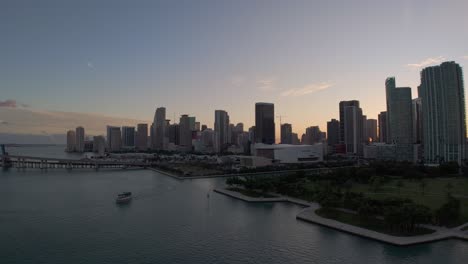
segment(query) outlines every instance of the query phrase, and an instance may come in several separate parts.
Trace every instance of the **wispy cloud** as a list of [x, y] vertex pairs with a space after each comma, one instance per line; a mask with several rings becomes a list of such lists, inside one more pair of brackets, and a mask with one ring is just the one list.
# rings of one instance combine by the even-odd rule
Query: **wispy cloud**
[[17, 103], [16, 100], [14, 100], [8, 99], [10, 100], [0, 101], [0, 107], [8, 107], [15, 108], [17, 107]]
[[233, 76], [231, 76], [230, 81], [230, 83], [234, 86], [241, 86], [246, 80], [247, 79], [243, 76], [237, 75]]
[[439, 57], [433, 57], [427, 58], [423, 60], [418, 63], [413, 63], [407, 64], [408, 67], [416, 69], [422, 68], [428, 66], [435, 64], [439, 64], [446, 60], [446, 58], [442, 56], [437, 56]]
[[271, 77], [269, 78], [264, 78], [257, 81], [257, 89], [261, 90], [262, 91], [270, 91], [275, 90], [276, 77]]
[[87, 67], [91, 69], [94, 69], [95, 68], [93, 62], [89, 61], [87, 63]]
[[334, 85], [328, 82], [322, 82], [320, 83], [315, 83], [306, 85], [303, 87], [294, 89], [290, 89], [285, 91], [281, 93], [281, 96], [287, 97], [288, 96], [294, 96], [294, 97], [298, 96], [302, 96], [315, 93], [316, 92], [323, 90], [325, 90], [333, 86]]

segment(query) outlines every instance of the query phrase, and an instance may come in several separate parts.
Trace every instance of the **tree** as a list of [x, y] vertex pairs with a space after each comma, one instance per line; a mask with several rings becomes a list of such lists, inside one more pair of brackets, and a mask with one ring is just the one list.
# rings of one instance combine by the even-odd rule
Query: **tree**
[[424, 197], [425, 186], [426, 188], [427, 184], [426, 181], [422, 180], [420, 180], [419, 185], [420, 191], [421, 189], [421, 193]]
[[447, 202], [444, 204], [438, 209], [436, 211], [434, 215], [435, 216], [435, 220], [438, 225], [445, 226], [452, 226], [455, 224], [457, 224], [461, 214], [461, 205], [460, 201], [449, 194], [447, 197]]
[[404, 187], [404, 184], [402, 180], [398, 180], [400, 181], [397, 181], [396, 185], [398, 189], [399, 195], [401, 192], [401, 188]]
[[453, 184], [452, 186], [451, 182], [448, 182], [445, 187], [446, 187], [447, 191], [447, 195], [448, 193], [450, 195], [453, 188]]
[[379, 190], [383, 183], [382, 177], [378, 176], [372, 176], [370, 180], [371, 186], [374, 192], [377, 192]]

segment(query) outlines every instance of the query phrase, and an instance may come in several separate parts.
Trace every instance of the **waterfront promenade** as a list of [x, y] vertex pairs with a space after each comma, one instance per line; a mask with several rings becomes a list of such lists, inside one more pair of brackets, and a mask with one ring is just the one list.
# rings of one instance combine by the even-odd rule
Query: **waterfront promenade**
[[306, 207], [296, 215], [297, 219], [327, 227], [354, 235], [367, 238], [397, 246], [406, 246], [434, 242], [449, 239], [459, 239], [468, 241], [468, 230], [462, 231], [464, 227], [468, 226], [468, 223], [455, 228], [447, 228], [428, 225], [423, 226], [436, 231], [430, 234], [405, 237], [393, 236], [340, 222], [332, 219], [324, 218], [316, 214], [315, 211], [320, 208], [320, 204], [313, 202], [308, 202], [293, 198], [279, 195], [274, 198], [259, 198], [249, 197], [238, 192], [231, 191], [224, 189], [214, 189], [215, 192], [237, 199], [247, 202], [255, 203], [268, 202], [289, 202]]

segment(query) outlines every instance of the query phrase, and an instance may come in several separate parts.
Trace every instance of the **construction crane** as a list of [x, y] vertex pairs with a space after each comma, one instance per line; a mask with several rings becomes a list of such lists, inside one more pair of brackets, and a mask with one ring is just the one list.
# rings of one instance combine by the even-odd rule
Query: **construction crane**
[[282, 118], [284, 118], [288, 116], [278, 115], [277, 114], [276, 118], [279, 118], [280, 122], [280, 127], [282, 124]]

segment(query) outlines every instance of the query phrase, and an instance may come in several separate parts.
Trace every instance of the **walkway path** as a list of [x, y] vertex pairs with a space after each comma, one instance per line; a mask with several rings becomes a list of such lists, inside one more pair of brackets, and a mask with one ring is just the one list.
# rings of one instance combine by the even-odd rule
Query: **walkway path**
[[334, 220], [321, 217], [314, 212], [321, 207], [318, 203], [304, 201], [299, 199], [278, 195], [278, 197], [272, 198], [259, 198], [249, 197], [238, 192], [231, 191], [224, 189], [214, 189], [214, 192], [222, 194], [247, 202], [288, 202], [307, 207], [297, 214], [296, 218], [300, 220], [317, 224], [355, 235], [398, 246], [407, 246], [444, 240], [453, 238], [458, 239], [468, 240], [468, 231], [461, 231], [461, 229], [468, 225], [468, 223], [452, 229], [442, 227], [426, 226], [428, 228], [435, 230], [435, 232], [430, 234], [407, 237], [402, 237], [389, 235], [363, 228], [351, 225]]

